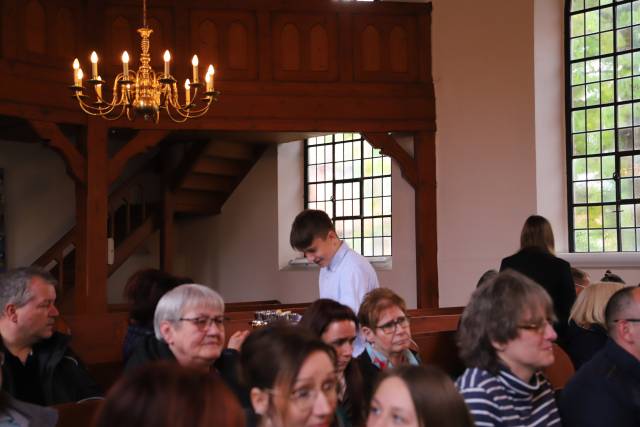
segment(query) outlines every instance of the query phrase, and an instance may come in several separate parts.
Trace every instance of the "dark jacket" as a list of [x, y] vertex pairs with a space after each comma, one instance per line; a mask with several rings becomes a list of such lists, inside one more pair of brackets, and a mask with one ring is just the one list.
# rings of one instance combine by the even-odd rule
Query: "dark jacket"
[[604, 426], [627, 427], [640, 427], [640, 361], [619, 346], [612, 340], [608, 340], [603, 349], [599, 352], [577, 372], [564, 389], [560, 397], [559, 406], [564, 427], [600, 427]]
[[346, 386], [346, 390], [343, 399], [338, 402], [338, 413], [344, 414], [345, 421], [344, 425], [357, 427], [364, 424], [365, 418], [365, 406], [369, 403], [364, 401], [363, 394], [363, 381], [358, 362], [353, 358], [347, 366], [344, 373]]
[[[375, 365], [373, 363], [367, 351], [365, 349], [356, 359], [362, 377], [364, 402], [367, 407], [373, 396], [373, 390], [378, 381], [379, 376], [382, 371]], [[418, 354], [411, 350], [412, 353], [420, 364], [423, 364]]]
[[[251, 406], [248, 393], [241, 384], [239, 380], [240, 360], [238, 351], [231, 349], [225, 349], [214, 363], [213, 367], [219, 374], [228, 387], [235, 393], [243, 407]], [[163, 341], [158, 340], [155, 336], [148, 336], [143, 339], [133, 351], [125, 366], [125, 371], [130, 371], [148, 363], [154, 361], [162, 360], [177, 361], [167, 344]]]
[[556, 329], [559, 337], [559, 343], [563, 345], [571, 308], [576, 298], [575, 286], [572, 277], [569, 263], [553, 255], [536, 248], [524, 248], [517, 253], [502, 260], [500, 270], [512, 269], [525, 275], [541, 285], [551, 296], [558, 322]]
[[578, 370], [582, 365], [588, 361], [600, 350], [604, 347], [607, 341], [608, 337], [606, 330], [599, 325], [593, 325], [587, 329], [579, 326], [574, 322], [570, 320], [565, 339], [565, 348], [573, 363], [575, 369]]
[[[38, 368], [38, 373], [45, 405], [53, 405], [71, 402], [76, 402], [92, 398], [101, 398], [103, 394], [101, 389], [88, 373], [83, 365], [69, 348], [70, 336], [55, 332], [51, 337], [40, 342], [33, 346], [31, 357], [35, 357]], [[6, 363], [2, 368], [2, 390], [14, 396], [16, 386], [14, 376]], [[7, 352], [3, 345], [1, 351]]]

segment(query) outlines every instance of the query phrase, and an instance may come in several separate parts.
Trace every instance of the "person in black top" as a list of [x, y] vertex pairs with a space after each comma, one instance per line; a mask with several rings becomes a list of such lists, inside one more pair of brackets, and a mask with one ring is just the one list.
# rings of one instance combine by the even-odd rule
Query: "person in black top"
[[2, 341], [0, 351], [5, 353], [5, 362], [2, 368], [2, 389], [15, 398], [27, 402], [45, 406], [102, 397], [102, 392], [69, 348], [70, 337], [53, 331], [54, 322], [59, 313], [54, 303], [56, 298], [55, 280], [48, 272], [36, 267], [29, 267], [12, 270], [0, 276], [0, 333]]
[[608, 338], [605, 319], [605, 308], [611, 296], [625, 285], [618, 283], [594, 283], [584, 289], [578, 296], [570, 314], [570, 319], [566, 337], [565, 348], [573, 363], [575, 369], [577, 370], [605, 345]]
[[500, 270], [512, 269], [527, 276], [542, 286], [551, 296], [558, 321], [556, 328], [558, 335], [558, 343], [562, 345], [566, 334], [570, 310], [576, 298], [576, 292], [569, 263], [555, 256], [553, 231], [550, 224], [543, 216], [533, 215], [526, 220], [521, 233], [519, 252], [502, 260]]

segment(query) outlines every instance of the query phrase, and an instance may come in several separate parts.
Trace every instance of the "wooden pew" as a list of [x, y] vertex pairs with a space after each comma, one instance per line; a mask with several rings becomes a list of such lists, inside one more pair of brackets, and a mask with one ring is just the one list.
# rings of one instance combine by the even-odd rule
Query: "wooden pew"
[[52, 407], [58, 411], [59, 418], [56, 427], [87, 427], [92, 425], [93, 420], [104, 401], [102, 400], [93, 399], [80, 403], [71, 403], [56, 405]]

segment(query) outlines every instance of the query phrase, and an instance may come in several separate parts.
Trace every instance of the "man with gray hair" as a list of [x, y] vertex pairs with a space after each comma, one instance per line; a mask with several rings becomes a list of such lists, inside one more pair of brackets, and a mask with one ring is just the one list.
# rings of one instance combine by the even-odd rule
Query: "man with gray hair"
[[69, 349], [70, 336], [54, 332], [54, 322], [59, 313], [55, 305], [56, 296], [55, 279], [46, 271], [37, 267], [27, 267], [12, 270], [0, 275], [0, 335], [1, 341], [0, 351], [4, 352], [5, 362], [2, 367], [2, 389], [17, 399], [41, 405], [51, 405], [101, 397], [103, 393]]
[[630, 427], [640, 426], [640, 287], [626, 287], [616, 292], [608, 302], [605, 312], [605, 318], [608, 330], [609, 339], [604, 348], [589, 361], [581, 367], [563, 391], [560, 402], [563, 427], [599, 427], [603, 426]]

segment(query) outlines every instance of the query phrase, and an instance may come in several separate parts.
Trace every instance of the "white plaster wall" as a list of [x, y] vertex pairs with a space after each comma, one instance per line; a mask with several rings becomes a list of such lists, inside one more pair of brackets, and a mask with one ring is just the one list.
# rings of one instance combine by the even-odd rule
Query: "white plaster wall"
[[0, 168], [5, 169], [5, 206], [7, 243], [7, 267], [12, 268], [30, 265], [73, 226], [75, 211], [75, 185], [66, 173], [66, 168], [61, 156], [42, 144], [0, 141]]
[[433, 70], [436, 99], [437, 184], [439, 293], [441, 306], [464, 305], [481, 274], [488, 269], [499, 267], [500, 259], [517, 249], [521, 225], [524, 219], [536, 210], [536, 184], [534, 124], [533, 0], [433, 0], [432, 24]]

